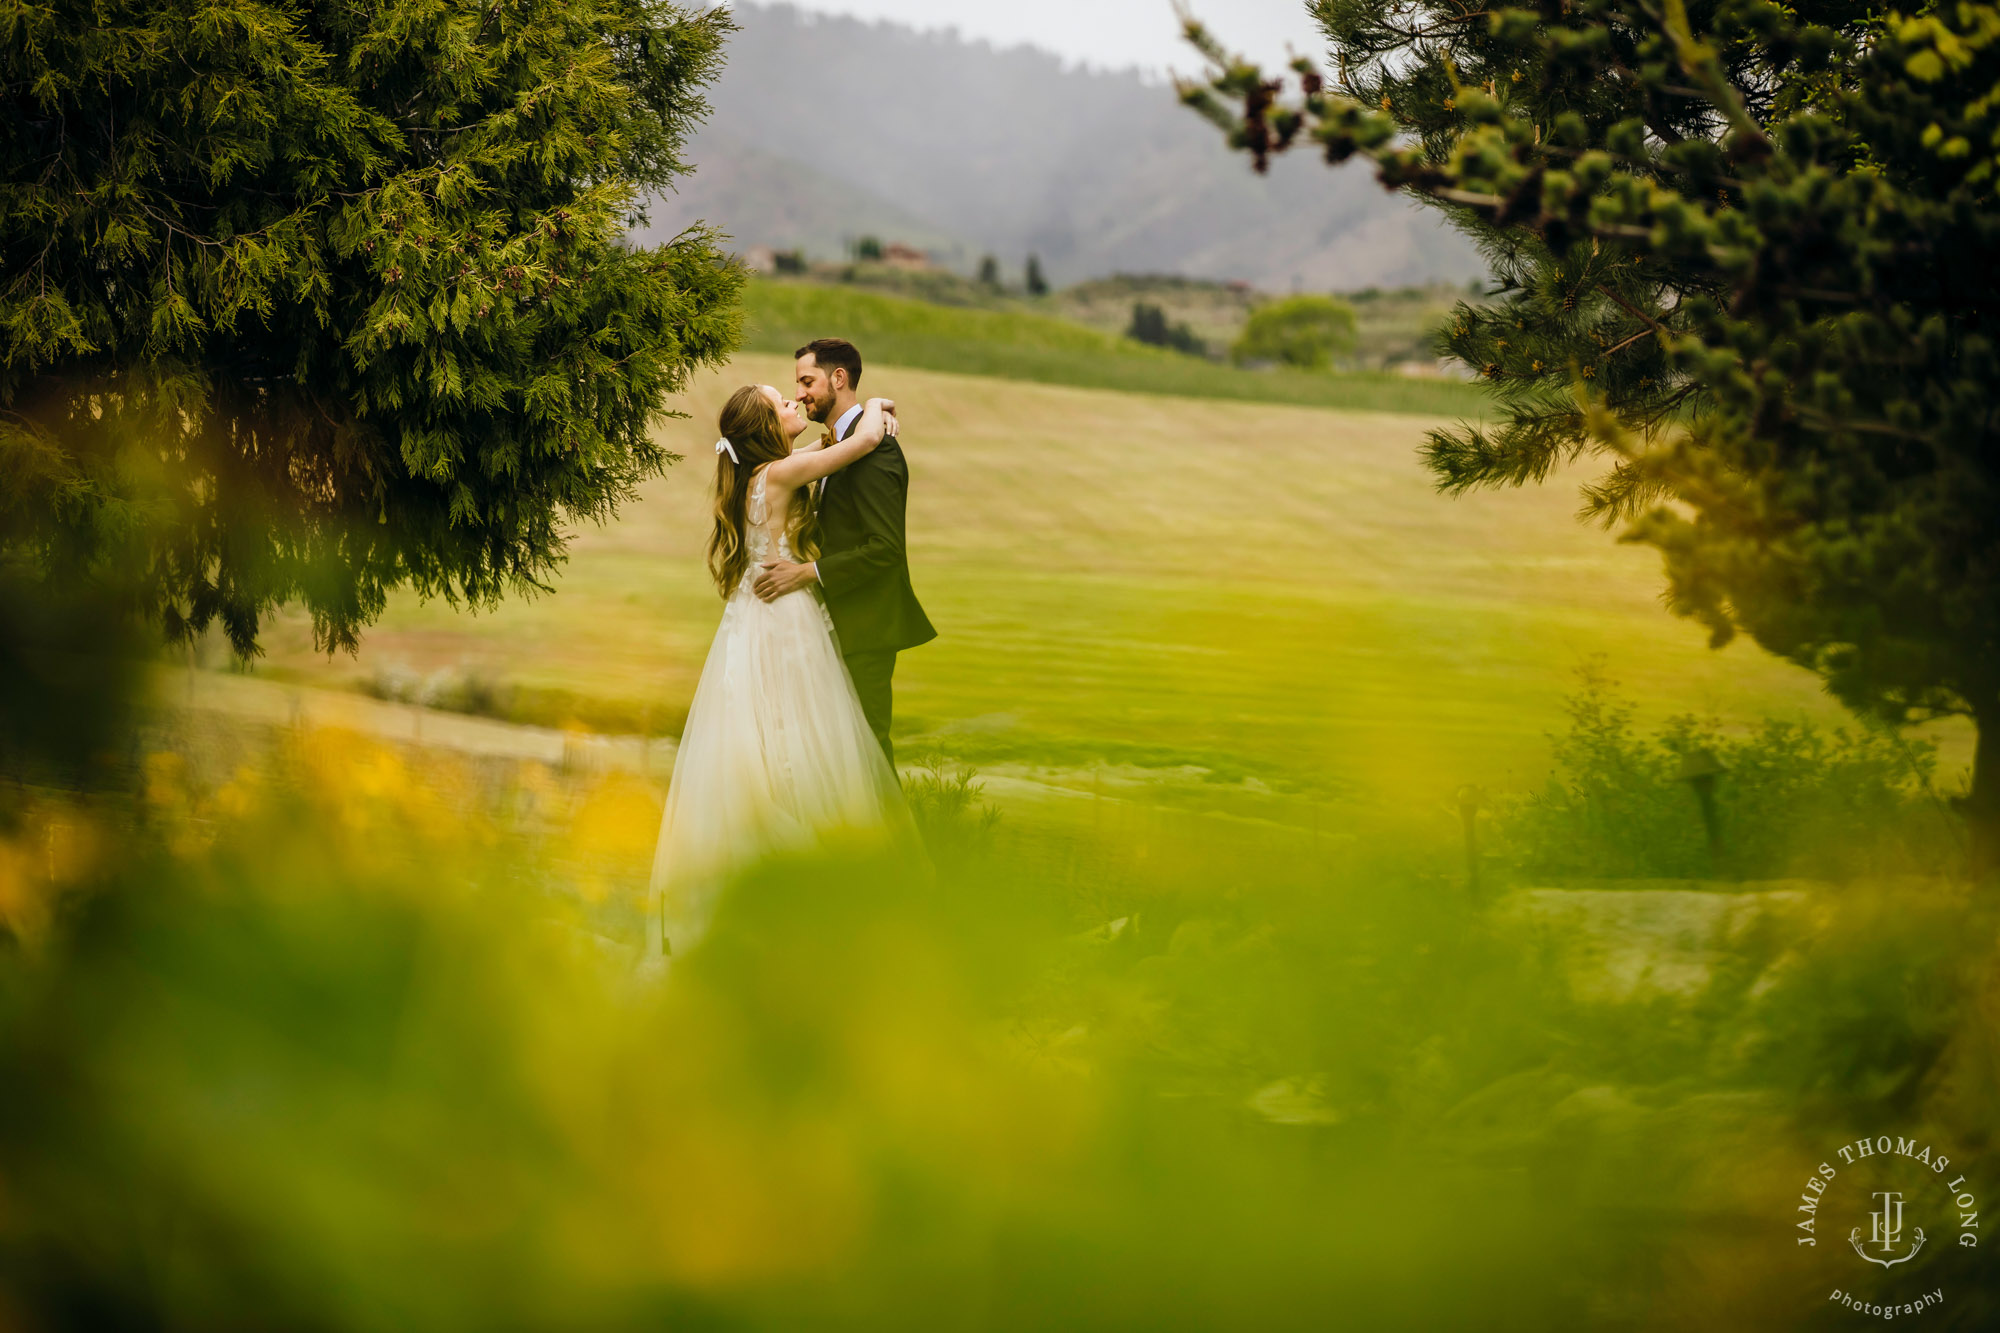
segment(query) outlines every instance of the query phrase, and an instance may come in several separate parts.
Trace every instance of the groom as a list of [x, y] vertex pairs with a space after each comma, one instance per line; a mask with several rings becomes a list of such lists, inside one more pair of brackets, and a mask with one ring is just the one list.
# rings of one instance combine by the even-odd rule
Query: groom
[[[816, 501], [821, 554], [816, 561], [802, 564], [780, 559], [764, 563], [752, 591], [767, 602], [815, 581], [821, 585], [844, 658], [870, 727], [894, 769], [891, 739], [892, 681], [898, 651], [925, 643], [937, 635], [913, 593], [905, 550], [905, 513], [909, 477], [899, 442], [893, 435], [868, 454], [820, 481]], [[796, 351], [797, 400], [812, 421], [829, 426], [835, 442], [847, 437], [863, 410], [857, 394], [863, 368], [858, 350], [844, 339], [822, 337]]]

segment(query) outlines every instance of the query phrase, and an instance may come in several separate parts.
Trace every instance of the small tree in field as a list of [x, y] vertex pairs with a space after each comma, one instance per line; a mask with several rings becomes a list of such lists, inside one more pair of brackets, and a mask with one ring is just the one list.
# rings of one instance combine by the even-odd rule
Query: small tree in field
[[1170, 321], [1163, 306], [1148, 302], [1134, 302], [1131, 321], [1125, 332], [1126, 337], [1144, 344], [1167, 348], [1190, 355], [1205, 356], [1208, 349], [1204, 342], [1185, 321]]
[[1332, 162], [1365, 153], [1386, 182], [1444, 206], [1493, 259], [1501, 298], [1489, 307], [1460, 306], [1447, 335], [1450, 352], [1482, 375], [1497, 396], [1498, 425], [1433, 432], [1425, 459], [1446, 491], [1540, 480], [1561, 462], [1596, 454], [1611, 465], [1586, 491], [1586, 513], [1663, 552], [1671, 609], [1706, 624], [1718, 646], [1738, 632], [1817, 673], [1848, 706], [1896, 724], [1952, 713], [1972, 717], [1979, 735], [1967, 812], [1978, 869], [2000, 868], [2000, 380], [2000, 200], [2000, 8], [1990, 3], [1934, 4], [1895, 14], [1835, 0], [1574, 0], [1473, 12], [1449, 0], [1320, 0], [1312, 7], [1339, 63], [1333, 84], [1301, 60], [1294, 95], [1190, 26], [1190, 35], [1218, 66], [1210, 85], [1183, 91], [1255, 159], [1311, 142]]
[[1044, 276], [1040, 261], [1037, 255], [1031, 253], [1027, 258], [1024, 279], [1024, 287], [1027, 294], [1032, 297], [1038, 297], [1047, 294], [1049, 286]]
[[221, 0], [195, 8], [153, 0], [59, 1], [9, 12], [0, 62], [0, 446], [0, 562], [59, 578], [115, 571], [172, 638], [221, 622], [238, 652], [254, 653], [261, 614], [294, 598], [309, 608], [322, 647], [349, 646], [399, 585], [480, 605], [544, 581], [563, 557], [565, 522], [604, 518], [670, 460], [649, 433], [694, 367], [723, 359], [737, 340], [740, 275], [699, 227], [656, 249], [629, 248], [622, 236], [644, 197], [686, 169], [678, 155], [731, 26], [725, 12], [692, 12], [662, 0], [521, 0], [509, 4]]
[[1269, 361], [1304, 370], [1327, 370], [1331, 358], [1353, 349], [1357, 334], [1356, 318], [1352, 307], [1326, 296], [1302, 295], [1284, 298], [1261, 305], [1252, 312], [1240, 336], [1230, 350], [1235, 362]]

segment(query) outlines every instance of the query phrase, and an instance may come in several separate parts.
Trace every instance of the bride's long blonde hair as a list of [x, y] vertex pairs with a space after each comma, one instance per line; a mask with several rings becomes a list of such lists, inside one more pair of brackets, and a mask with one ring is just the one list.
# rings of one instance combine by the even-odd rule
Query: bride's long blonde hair
[[[776, 409], [759, 385], [745, 385], [734, 393], [722, 409], [717, 426], [736, 453], [733, 460], [728, 452], [718, 452], [714, 488], [714, 528], [708, 545], [708, 567], [721, 595], [727, 599], [743, 576], [748, 564], [746, 537], [748, 489], [756, 469], [791, 453]], [[792, 492], [786, 527], [796, 559], [809, 560], [818, 555], [809, 487], [800, 486]]]

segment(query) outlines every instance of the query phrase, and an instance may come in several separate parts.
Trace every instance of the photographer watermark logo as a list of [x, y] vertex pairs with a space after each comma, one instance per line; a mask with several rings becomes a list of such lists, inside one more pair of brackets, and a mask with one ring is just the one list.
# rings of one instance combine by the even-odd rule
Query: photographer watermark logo
[[[1878, 1191], [1873, 1196], [1882, 1205], [1870, 1215], [1871, 1225], [1870, 1245], [1879, 1247], [1885, 1253], [1893, 1250], [1900, 1242], [1902, 1235], [1903, 1196], [1900, 1192]], [[1860, 1238], [1860, 1230], [1858, 1226], [1850, 1233], [1850, 1242], [1864, 1260], [1890, 1268], [1911, 1259], [1922, 1247], [1925, 1237], [1921, 1228], [1914, 1229], [1914, 1241], [1906, 1252], [1895, 1258], [1881, 1257], [1868, 1253]]]
[[1944, 1303], [1945, 1289], [1931, 1284], [1948, 1275], [1949, 1260], [1935, 1251], [1921, 1266], [1911, 1264], [1929, 1244], [1963, 1250], [1977, 1249], [1980, 1225], [1977, 1196], [1965, 1171], [1952, 1169], [1950, 1157], [1912, 1139], [1887, 1135], [1856, 1140], [1839, 1148], [1808, 1177], [1797, 1206], [1796, 1241], [1800, 1247], [1817, 1247], [1823, 1227], [1832, 1236], [1844, 1235], [1853, 1256], [1844, 1259], [1836, 1275], [1842, 1283], [1828, 1298], [1860, 1313], [1888, 1319], [1925, 1312]]

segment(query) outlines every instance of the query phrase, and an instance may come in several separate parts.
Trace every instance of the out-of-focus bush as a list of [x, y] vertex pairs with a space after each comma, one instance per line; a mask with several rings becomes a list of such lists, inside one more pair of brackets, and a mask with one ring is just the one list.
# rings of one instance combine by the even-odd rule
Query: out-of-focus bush
[[[649, 980], [636, 931], [624, 936], [562, 873], [577, 849], [524, 842], [459, 772], [328, 732], [207, 789], [170, 755], [148, 765], [147, 824], [33, 949], [14, 949], [0, 974], [0, 1275], [11, 1320], [26, 1327], [622, 1327], [641, 1322], [783, 1327], [1303, 1325], [1337, 1309], [1378, 1328], [1462, 1321], [1498, 1292], [1527, 1328], [1575, 1295], [1533, 1271], [1538, 1248], [1500, 1224], [1526, 1203], [1510, 1170], [1472, 1166], [1398, 1130], [1406, 1097], [1433, 1104], [1525, 1058], [1520, 1030], [1463, 1063], [1446, 1014], [1494, 961], [1446, 914], [1383, 900], [1361, 917], [1299, 890], [1260, 913], [1154, 904], [1167, 939], [1075, 940], [1062, 894], [990, 865], [936, 883], [869, 863], [776, 864], [736, 886], [705, 945]], [[657, 807], [609, 799], [599, 820], [650, 827]], [[1338, 985], [1317, 982], [1329, 939], [1340, 939]], [[1300, 1085], [1304, 1116], [1269, 1088], [1290, 1078]], [[1414, 1075], [1402, 1053], [1431, 1041]]]
[[1787, 1288], [1797, 1261], [1747, 1238], [1787, 1223], [1789, 1178], [1828, 1133], [1887, 1114], [1963, 1135], [1990, 1052], [1969, 1019], [1982, 947], [1958, 898], [1900, 917], [1866, 884], [1816, 904], [1795, 938], [1776, 933], [1679, 1009], [1595, 1009], [1446, 881], [1347, 843], [1330, 865], [1264, 859], [1246, 841], [1233, 876], [1117, 892], [1112, 918], [1079, 916], [1101, 902], [985, 849], [928, 878], [863, 860], [773, 863], [733, 886], [702, 945], [655, 972], [636, 907], [659, 806], [631, 777], [579, 777], [573, 790], [531, 766], [497, 790], [476, 772], [330, 732], [217, 776], [165, 754], [147, 762], [143, 822], [70, 871], [59, 910], [0, 959], [0, 1309], [10, 1327], [325, 1328], [1685, 1328], [1773, 1329], [1807, 1322]]
[[[1635, 710], [1594, 663], [1581, 669], [1579, 689], [1566, 700], [1570, 729], [1553, 739], [1554, 770], [1544, 787], [1499, 812], [1506, 852], [1521, 870], [1536, 876], [1703, 878], [1847, 877], [1904, 872], [1939, 873], [1963, 863], [1962, 832], [1946, 814], [1934, 787], [1935, 745], [1877, 729], [1820, 728], [1808, 721], [1766, 719], [1748, 734], [1728, 734], [1717, 719], [1679, 715], [1648, 735], [1635, 725]], [[1720, 854], [1712, 866], [1698, 793], [1684, 775], [1690, 757], [1705, 754], [1715, 760], [1714, 794]]]
[[1238, 363], [1272, 362], [1307, 371], [1325, 371], [1333, 358], [1351, 351], [1357, 339], [1357, 320], [1352, 307], [1334, 298], [1307, 294], [1276, 299], [1254, 308], [1229, 355]]
[[[15, 782], [75, 784], [96, 778], [125, 758], [131, 693], [144, 661], [135, 627], [122, 615], [123, 601], [116, 587], [83, 582], [59, 595], [13, 552], [0, 549], [0, 784]], [[11, 814], [14, 803], [0, 798], [0, 824]]]
[[974, 767], [932, 752], [901, 773], [903, 791], [930, 857], [953, 865], [988, 851], [1001, 812], [984, 799], [984, 788]]

